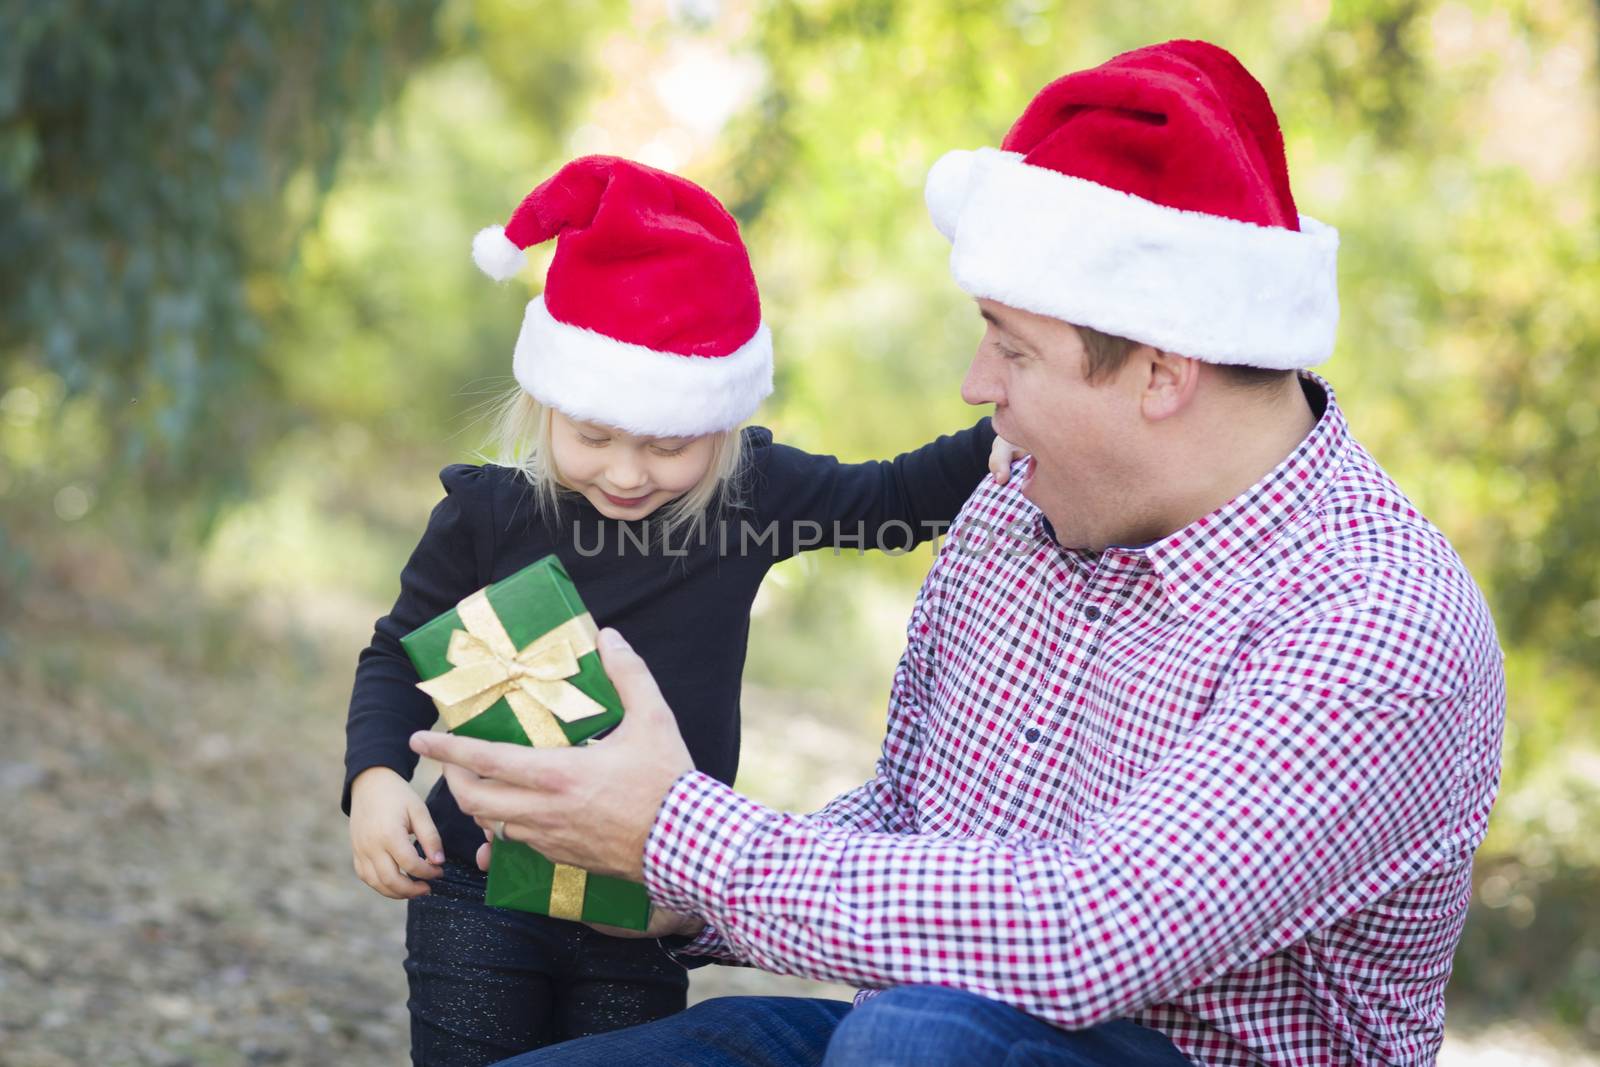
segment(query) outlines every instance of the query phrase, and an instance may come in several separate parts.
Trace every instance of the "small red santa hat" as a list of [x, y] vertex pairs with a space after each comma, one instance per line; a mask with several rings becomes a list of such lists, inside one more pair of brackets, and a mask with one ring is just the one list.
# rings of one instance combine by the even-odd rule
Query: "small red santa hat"
[[559, 238], [542, 295], [529, 302], [514, 353], [513, 370], [518, 383], [539, 401], [570, 416], [645, 436], [693, 436], [733, 429], [752, 414], [772, 389], [771, 333], [763, 323], [754, 275], [735, 220], [710, 193], [684, 178], [617, 157], [589, 156], [571, 161], [522, 200], [505, 227], [492, 226], [476, 234], [473, 259], [488, 276], [504, 281], [526, 264], [525, 248]]
[[1094, 69], [1066, 75], [1041, 89], [997, 149], [950, 152], [933, 164], [925, 194], [935, 225], [952, 242], [951, 269], [959, 286], [974, 295], [1209, 362], [1286, 369], [1316, 365], [1332, 354], [1338, 315], [1336, 275], [1337, 231], [1297, 212], [1290, 187], [1280, 129], [1265, 90], [1229, 52], [1205, 42], [1179, 40], [1127, 52]]

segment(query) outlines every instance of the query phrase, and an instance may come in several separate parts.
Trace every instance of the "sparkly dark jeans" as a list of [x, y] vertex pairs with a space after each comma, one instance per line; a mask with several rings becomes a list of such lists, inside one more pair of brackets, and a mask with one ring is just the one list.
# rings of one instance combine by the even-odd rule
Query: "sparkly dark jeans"
[[570, 1039], [597, 1034], [666, 1017], [685, 1008], [688, 980], [686, 971], [650, 939], [633, 940], [602, 935], [581, 924], [484, 905], [485, 876], [473, 867], [447, 862], [442, 877], [431, 883], [431, 893], [408, 902], [406, 969], [409, 981], [413, 1063], [419, 1067], [471, 1067]]

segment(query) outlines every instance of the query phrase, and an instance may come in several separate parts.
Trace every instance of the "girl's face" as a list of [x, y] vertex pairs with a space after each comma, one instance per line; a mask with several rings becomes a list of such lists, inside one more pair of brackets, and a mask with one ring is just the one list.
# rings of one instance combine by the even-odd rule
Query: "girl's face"
[[551, 451], [558, 483], [583, 494], [602, 515], [612, 519], [634, 520], [644, 518], [671, 501], [695, 488], [709, 473], [714, 457], [716, 436], [680, 437], [641, 437], [598, 424], [572, 419], [556, 410], [551, 410]]

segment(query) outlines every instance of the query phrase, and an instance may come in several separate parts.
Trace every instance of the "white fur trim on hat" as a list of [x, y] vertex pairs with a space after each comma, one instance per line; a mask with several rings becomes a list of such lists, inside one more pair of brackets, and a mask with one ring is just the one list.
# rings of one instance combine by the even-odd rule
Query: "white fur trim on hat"
[[614, 339], [600, 333], [556, 320], [546, 309], [542, 295], [529, 301], [514, 354], [513, 372], [520, 385], [541, 402], [575, 419], [591, 421], [643, 436], [694, 436], [734, 429], [752, 414], [772, 389], [772, 345], [770, 332], [764, 322], [740, 348], [727, 356], [713, 357], [673, 354]]
[[473, 260], [482, 272], [497, 281], [504, 281], [516, 275], [527, 262], [526, 253], [506, 237], [504, 227], [496, 225], [481, 229], [473, 238], [472, 249]]
[[1336, 265], [1338, 231], [1303, 215], [1299, 232], [1163, 206], [1129, 194], [1023, 162], [1020, 154], [985, 148], [948, 154], [931, 168], [925, 196], [937, 227], [952, 239], [951, 268], [957, 284], [970, 294], [1208, 362], [1288, 369], [1312, 366], [1332, 355], [1338, 318]]
[[971, 179], [977, 154], [969, 151], [957, 150], [944, 153], [930, 168], [925, 185], [925, 202], [936, 228], [949, 240], [954, 241], [961, 211], [969, 194]]

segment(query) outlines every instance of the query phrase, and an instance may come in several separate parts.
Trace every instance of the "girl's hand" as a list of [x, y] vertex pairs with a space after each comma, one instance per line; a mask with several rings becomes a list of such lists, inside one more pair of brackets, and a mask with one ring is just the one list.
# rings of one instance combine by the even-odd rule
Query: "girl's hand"
[[997, 435], [993, 443], [989, 460], [989, 469], [996, 482], [1003, 485], [1008, 482], [1013, 461], [1027, 454], [1002, 437]]
[[[371, 767], [359, 774], [352, 784], [350, 824], [354, 868], [361, 880], [379, 893], [395, 899], [410, 899], [429, 892], [426, 880], [440, 877], [444, 860], [441, 839], [424, 802], [401, 775], [386, 767]], [[413, 835], [432, 863], [418, 856], [412, 843]]]

